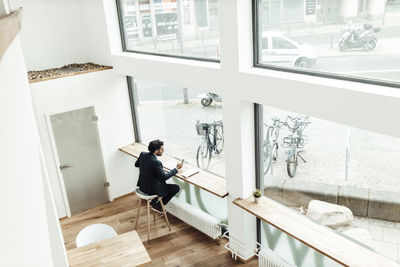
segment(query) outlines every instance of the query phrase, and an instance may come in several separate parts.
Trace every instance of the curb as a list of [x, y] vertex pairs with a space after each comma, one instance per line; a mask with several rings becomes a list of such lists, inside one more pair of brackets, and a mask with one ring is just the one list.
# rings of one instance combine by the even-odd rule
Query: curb
[[265, 195], [286, 206], [299, 207], [307, 207], [310, 201], [316, 199], [334, 204], [346, 206], [357, 216], [400, 222], [400, 194], [395, 192], [380, 190], [374, 190], [366, 188], [360, 188], [344, 185], [336, 185], [295, 180], [296, 179], [282, 179], [274, 177], [267, 177], [266, 184], [264, 191]]

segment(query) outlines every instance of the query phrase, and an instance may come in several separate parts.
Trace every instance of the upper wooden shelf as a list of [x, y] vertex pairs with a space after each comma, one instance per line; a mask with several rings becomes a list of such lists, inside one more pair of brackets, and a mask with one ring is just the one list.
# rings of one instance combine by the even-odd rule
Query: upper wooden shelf
[[338, 234], [326, 227], [313, 222], [303, 215], [296, 213], [284, 206], [266, 197], [261, 197], [260, 202], [256, 204], [253, 196], [244, 199], [238, 198], [232, 202], [260, 219], [284, 232], [308, 246], [316, 250], [335, 261], [345, 266], [375, 267], [379, 266], [394, 267], [399, 265], [384, 257]]
[[[209, 192], [221, 198], [227, 197], [228, 193], [226, 187], [226, 180], [218, 176], [205, 171], [200, 170], [198, 173], [188, 178], [185, 178], [180, 174], [193, 167], [186, 163], [185, 163], [182, 168], [175, 176], [183, 180]], [[133, 157], [138, 158], [141, 152], [148, 152], [147, 146], [139, 143], [135, 143], [118, 149], [119, 150]], [[161, 158], [161, 162], [166, 162], [172, 160], [179, 161], [175, 158], [164, 154]]]
[[55, 79], [78, 75], [94, 72], [109, 70], [113, 68], [112, 66], [108, 66], [100, 65], [92, 63], [74, 63], [58, 68], [36, 71], [29, 71], [28, 73], [29, 83], [33, 83], [45, 81]]

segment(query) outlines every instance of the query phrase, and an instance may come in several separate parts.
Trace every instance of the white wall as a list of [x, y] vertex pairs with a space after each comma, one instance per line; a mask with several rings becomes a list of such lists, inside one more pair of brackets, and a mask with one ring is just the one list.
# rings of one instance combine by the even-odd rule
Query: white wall
[[12, 0], [12, 4], [14, 8], [22, 6], [24, 11], [23, 15], [21, 37], [21, 44], [27, 67], [28, 70], [38, 70], [56, 67], [76, 62], [79, 63], [88, 61], [87, 50], [87, 39], [80, 0], [70, 0], [66, 1], [60, 0]]
[[373, 18], [380, 17], [384, 16], [386, 3], [388, 1], [376, 0], [369, 0], [368, 9], [369, 15]]
[[[24, 61], [18, 36], [11, 44], [0, 61], [0, 121], [1, 125], [0, 136], [0, 160], [1, 180], [0, 195], [1, 209], [0, 232], [0, 266], [54, 266], [52, 255], [52, 247], [56, 249], [58, 255], [65, 255], [63, 251], [58, 250], [63, 244], [56, 243], [61, 241], [63, 237], [53, 238], [61, 233], [51, 231], [49, 224], [54, 224], [56, 217], [48, 216], [48, 208], [52, 208], [45, 200], [43, 185], [43, 178], [39, 150], [40, 145], [34, 118], [31, 98]], [[59, 266], [67, 266], [65, 258], [61, 257], [57, 262]], [[1, 10], [5, 11], [3, 1], [0, 1]], [[0, 12], [0, 16], [5, 14]]]
[[104, 7], [102, 1], [92, 0], [70, 0], [66, 1], [62, 0], [11, 0], [13, 8], [23, 7], [23, 24], [21, 34], [21, 44], [27, 67], [28, 70], [39, 70], [63, 66], [72, 63], [78, 63], [91, 62], [99, 64], [109, 65], [110, 61], [108, 35], [107, 37], [104, 15]]
[[106, 65], [111, 65], [110, 47], [107, 33], [106, 24], [104, 13], [104, 6], [102, 1], [96, 0], [81, 0], [82, 5], [83, 17], [85, 29], [87, 51], [86, 55], [89, 61], [99, 64]]
[[341, 5], [341, 16], [343, 19], [347, 19], [356, 18], [358, 14], [358, 1], [354, 0], [342, 0]]
[[42, 174], [43, 194], [45, 199], [48, 227], [49, 232], [54, 234], [50, 235], [50, 239], [52, 244], [51, 249], [53, 262], [54, 266], [61, 267], [68, 267], [67, 260], [66, 250], [64, 246], [64, 240], [62, 234], [61, 227], [59, 221], [57, 217], [54, 199], [53, 194], [52, 194], [48, 177], [47, 170], [43, 155], [41, 147], [39, 152], [40, 156], [41, 170]]
[[54, 112], [94, 105], [96, 112], [99, 117], [98, 128], [105, 164], [105, 168], [107, 179], [110, 183], [110, 195], [111, 199], [132, 192], [136, 184], [137, 171], [133, 164], [134, 160], [117, 150], [119, 148], [133, 142], [134, 138], [126, 78], [116, 74], [111, 70], [91, 73], [52, 80], [31, 84], [32, 95], [37, 122], [41, 141], [43, 145], [43, 151], [47, 165], [50, 182], [56, 205], [58, 217], [62, 217], [67, 216], [57, 171], [57, 166], [54, 158], [47, 126], [45, 118], [45, 113]]

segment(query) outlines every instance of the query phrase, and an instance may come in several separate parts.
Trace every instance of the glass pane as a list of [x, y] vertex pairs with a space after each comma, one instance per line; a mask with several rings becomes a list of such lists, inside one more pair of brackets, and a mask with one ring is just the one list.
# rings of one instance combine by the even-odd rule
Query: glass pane
[[[257, 16], [258, 30], [258, 47], [257, 60], [258, 64], [268, 66], [276, 66], [291, 69], [299, 69], [316, 73], [337, 75], [337, 77], [357, 78], [385, 82], [400, 82], [400, 47], [397, 45], [400, 39], [400, 0], [381, 1], [369, 0], [346, 1], [314, 0], [258, 0]], [[264, 39], [267, 35], [272, 38], [273, 46], [267, 54], [261, 50], [266, 49]], [[286, 47], [282, 41], [282, 37], [286, 38], [291, 47]], [[278, 49], [291, 49], [291, 54]]]
[[125, 43], [127, 51], [139, 51], [152, 53], [208, 59], [211, 60], [219, 60], [218, 43], [219, 34], [218, 23], [218, 5], [217, 0], [197, 0], [193, 1], [185, 0], [118, 0], [120, 16]]
[[400, 172], [398, 167], [400, 162], [400, 139], [378, 134], [360, 129], [353, 128], [350, 133], [349, 170], [348, 175], [348, 179], [354, 183], [363, 183], [369, 188], [376, 188], [376, 189], [396, 192], [400, 192]]
[[296, 49], [296, 47], [292, 44], [286, 40], [282, 38], [278, 37], [274, 37], [272, 38], [273, 44], [273, 49]]
[[[374, 133], [284, 110], [264, 106], [263, 151], [264, 194], [269, 197], [331, 229], [361, 245], [369, 248], [395, 261], [399, 261], [397, 249], [400, 241], [400, 229], [398, 225], [400, 221], [400, 173], [397, 167], [400, 162], [400, 139]], [[264, 227], [263, 232], [267, 238], [273, 234], [271, 229]], [[271, 245], [266, 240], [263, 245]]]
[[268, 38], [263, 38], [262, 41], [262, 49], [268, 49]]
[[[134, 79], [136, 95], [138, 118], [142, 139], [142, 143], [147, 145], [151, 140], [158, 139], [164, 141], [165, 154], [181, 159], [185, 158], [185, 163], [223, 177], [225, 173], [224, 146], [224, 137], [222, 115], [222, 100], [220, 96], [207, 91], [201, 91], [139, 79]], [[226, 222], [227, 220], [226, 199], [222, 199], [174, 177], [173, 181], [181, 187], [179, 198], [198, 207], [204, 211]]]

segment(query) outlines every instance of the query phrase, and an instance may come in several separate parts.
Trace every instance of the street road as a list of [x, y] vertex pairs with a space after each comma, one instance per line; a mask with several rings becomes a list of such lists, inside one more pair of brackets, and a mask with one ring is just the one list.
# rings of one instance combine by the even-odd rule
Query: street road
[[[332, 47], [338, 47], [338, 42], [342, 35], [342, 31], [346, 31], [346, 26], [344, 26], [336, 32], [332, 33], [333, 32], [327, 33], [310, 34], [303, 36], [291, 36], [290, 32], [286, 32], [284, 33], [292, 39], [297, 41], [301, 43], [303, 42], [312, 45], [326, 45], [324, 44], [330, 45], [332, 42]], [[380, 39], [389, 38], [395, 38], [400, 36], [400, 26], [395, 26], [387, 27], [379, 25], [374, 25], [374, 27], [380, 27], [381, 31], [377, 33], [378, 43]]]
[[400, 55], [368, 55], [366, 51], [366, 56], [351, 56], [351, 51], [343, 53], [348, 56], [344, 56], [319, 58], [313, 68], [313, 69], [341, 74], [351, 75], [382, 79], [400, 82]]

